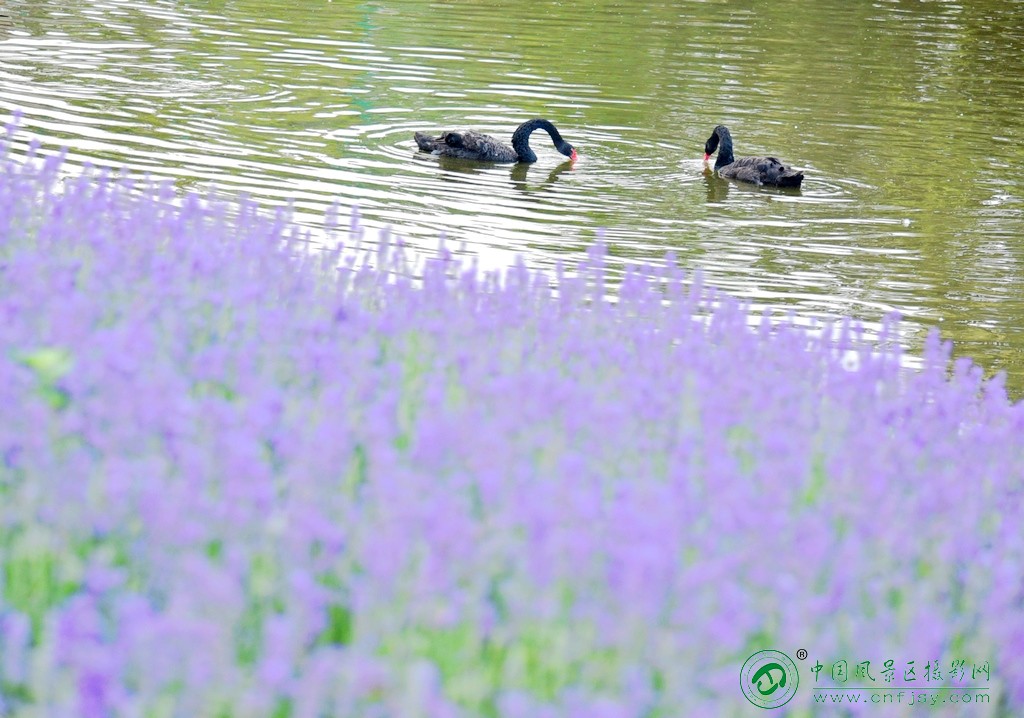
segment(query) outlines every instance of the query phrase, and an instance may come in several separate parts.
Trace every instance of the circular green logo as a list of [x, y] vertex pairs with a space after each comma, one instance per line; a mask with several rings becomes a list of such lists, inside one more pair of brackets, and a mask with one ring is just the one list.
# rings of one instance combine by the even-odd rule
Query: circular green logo
[[751, 704], [766, 709], [777, 708], [789, 702], [795, 694], [799, 684], [799, 675], [795, 662], [783, 652], [775, 650], [762, 650], [752, 655], [746, 660], [741, 669], [740, 680], [742, 692]]

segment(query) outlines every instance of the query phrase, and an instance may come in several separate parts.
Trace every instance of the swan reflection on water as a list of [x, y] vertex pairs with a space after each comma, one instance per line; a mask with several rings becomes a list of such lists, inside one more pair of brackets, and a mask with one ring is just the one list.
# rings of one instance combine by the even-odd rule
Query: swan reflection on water
[[[538, 181], [538, 178], [543, 176], [543, 170], [532, 164], [524, 163], [497, 166], [493, 163], [441, 156], [432, 158], [442, 171], [438, 177], [441, 181], [458, 181], [460, 176], [495, 176], [509, 170], [510, 186], [520, 192], [529, 193], [547, 188], [554, 184], [562, 173], [573, 170], [575, 164], [571, 159], [561, 163], [549, 170], [545, 178]], [[533, 180], [528, 179], [532, 173]]]
[[[519, 163], [513, 166], [511, 174], [512, 185], [515, 189], [525, 193], [542, 190], [554, 184], [559, 176], [564, 172], [573, 170], [574, 164], [573, 160], [568, 160], [559, 164], [551, 170], [543, 181], [530, 183], [527, 182], [527, 175], [534, 166], [523, 163]], [[535, 171], [535, 175], [540, 173]]]
[[768, 185], [758, 185], [751, 183], [731, 181], [718, 175], [711, 167], [706, 164], [703, 170], [703, 177], [707, 194], [707, 202], [712, 203], [719, 203], [725, 201], [731, 191], [743, 192], [751, 194], [774, 195], [784, 195], [794, 197], [802, 197], [802, 191], [800, 187], [783, 187]]

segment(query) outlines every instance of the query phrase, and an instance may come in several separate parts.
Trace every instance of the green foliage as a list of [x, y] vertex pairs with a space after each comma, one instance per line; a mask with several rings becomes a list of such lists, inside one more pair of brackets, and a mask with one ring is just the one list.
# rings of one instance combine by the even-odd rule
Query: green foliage
[[67, 406], [70, 400], [70, 394], [58, 384], [71, 370], [74, 364], [72, 355], [68, 350], [58, 347], [42, 347], [37, 349], [20, 352], [15, 355], [16, 362], [31, 370], [37, 382], [39, 395], [55, 410], [62, 410]]
[[79, 589], [82, 568], [80, 559], [72, 553], [61, 553], [43, 528], [31, 527], [25, 530], [9, 535], [3, 551], [3, 597], [6, 604], [31, 618], [34, 638], [39, 638], [43, 619], [50, 610]]
[[326, 645], [345, 646], [351, 644], [354, 633], [354, 617], [352, 612], [348, 607], [338, 604], [332, 604], [327, 608], [328, 618], [328, 623], [318, 640], [318, 645]]

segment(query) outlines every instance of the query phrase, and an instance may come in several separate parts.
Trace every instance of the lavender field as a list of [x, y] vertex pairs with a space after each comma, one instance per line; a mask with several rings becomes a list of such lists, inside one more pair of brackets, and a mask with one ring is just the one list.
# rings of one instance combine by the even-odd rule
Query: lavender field
[[[317, 250], [293, 225], [242, 200], [225, 204], [93, 174], [68, 176], [57, 159], [1, 160], [0, 173], [0, 716], [287, 718], [353, 717], [666, 718], [679, 716], [866, 715], [1018, 716], [1024, 713], [1023, 507], [1024, 407], [934, 336], [917, 370], [906, 369], [892, 326], [871, 342], [849, 324], [811, 333], [780, 317], [752, 321], [744, 307], [673, 265], [631, 271], [610, 294], [599, 246], [584, 264], [545, 274], [520, 267], [488, 274], [442, 251], [437, 260], [410, 262], [397, 242], [357, 251], [358, 220], [335, 229], [338, 251]], [[813, 687], [831, 685], [830, 666], [868, 661], [880, 686], [884, 661], [916, 664], [918, 685], [956, 687], [952, 665], [965, 660], [967, 684], [984, 687], [988, 702], [937, 706], [818, 705]], [[798, 693], [784, 708], [764, 713], [739, 691], [739, 669], [751, 652], [807, 649]]]

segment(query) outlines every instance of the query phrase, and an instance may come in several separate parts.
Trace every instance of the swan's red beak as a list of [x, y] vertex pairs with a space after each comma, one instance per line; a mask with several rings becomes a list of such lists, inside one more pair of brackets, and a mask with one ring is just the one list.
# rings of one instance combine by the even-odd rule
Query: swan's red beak
[[570, 156], [570, 160], [574, 162], [579, 158], [575, 149], [573, 149], [571, 154]]
[[705, 162], [709, 161], [710, 155], [709, 153], [705, 153], [703, 159], [704, 163]]

